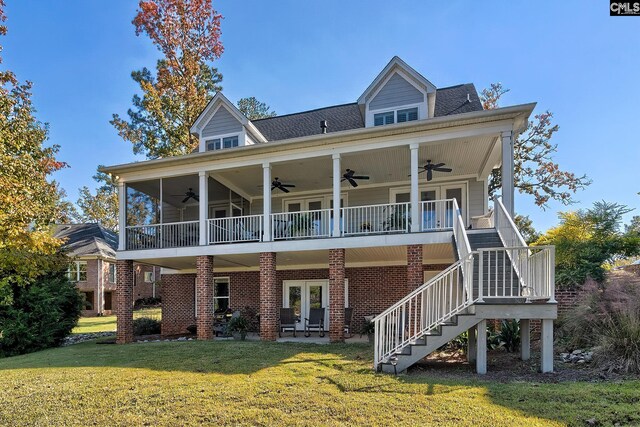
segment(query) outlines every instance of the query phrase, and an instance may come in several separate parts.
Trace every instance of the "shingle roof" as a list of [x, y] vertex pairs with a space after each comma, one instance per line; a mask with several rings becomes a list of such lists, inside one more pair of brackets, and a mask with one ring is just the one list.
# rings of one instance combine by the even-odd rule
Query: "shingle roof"
[[[256, 120], [251, 121], [269, 141], [273, 141], [321, 134], [320, 121], [327, 120], [327, 133], [337, 132], [365, 127], [360, 107], [357, 103], [349, 103], [297, 113]], [[470, 83], [443, 88], [436, 90], [435, 117], [444, 116], [482, 110], [482, 106], [474, 85]], [[468, 95], [471, 102], [466, 101]]]
[[54, 237], [64, 240], [63, 246], [68, 252], [69, 256], [98, 256], [106, 258], [115, 258], [118, 244], [118, 235], [115, 233], [104, 228], [96, 223], [85, 223], [81, 224], [61, 224], [55, 226]]

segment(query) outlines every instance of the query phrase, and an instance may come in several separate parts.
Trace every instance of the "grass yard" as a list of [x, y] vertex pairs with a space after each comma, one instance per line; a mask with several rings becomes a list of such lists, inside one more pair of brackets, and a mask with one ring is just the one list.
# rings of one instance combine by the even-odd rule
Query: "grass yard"
[[[72, 333], [77, 334], [83, 333], [106, 332], [116, 332], [116, 315], [111, 316], [91, 317], [81, 317], [78, 322], [78, 325], [73, 329]], [[134, 318], [145, 317], [151, 317], [160, 320], [161, 318], [161, 308], [148, 308], [134, 311]]]
[[425, 374], [395, 377], [370, 371], [370, 348], [365, 345], [326, 345], [220, 341], [214, 342], [167, 342], [124, 345], [98, 345], [92, 342], [0, 360], [0, 373], [3, 391], [0, 395], [0, 425], [190, 425], [205, 424], [228, 425], [430, 425], [516, 426], [585, 425], [585, 420], [595, 418], [598, 425], [640, 425], [640, 382], [535, 384], [522, 382], [505, 384], [479, 380], [471, 373], [468, 380], [441, 380]]

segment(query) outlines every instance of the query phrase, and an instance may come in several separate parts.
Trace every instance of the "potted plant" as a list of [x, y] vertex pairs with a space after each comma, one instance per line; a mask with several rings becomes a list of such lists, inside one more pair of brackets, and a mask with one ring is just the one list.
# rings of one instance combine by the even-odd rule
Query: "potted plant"
[[235, 339], [245, 340], [248, 331], [250, 326], [249, 320], [246, 317], [240, 316], [234, 317], [228, 322], [227, 327], [227, 331], [232, 334]]
[[386, 219], [383, 223], [385, 230], [390, 231], [400, 231], [404, 230], [408, 231], [410, 225], [410, 221], [409, 212], [402, 206], [395, 206]]
[[367, 335], [369, 342], [370, 343], [374, 343], [374, 340], [375, 326], [374, 322], [370, 320], [365, 320], [361, 328], [360, 335]]
[[371, 232], [372, 228], [371, 223], [367, 221], [361, 224], [360, 229], [361, 232]]

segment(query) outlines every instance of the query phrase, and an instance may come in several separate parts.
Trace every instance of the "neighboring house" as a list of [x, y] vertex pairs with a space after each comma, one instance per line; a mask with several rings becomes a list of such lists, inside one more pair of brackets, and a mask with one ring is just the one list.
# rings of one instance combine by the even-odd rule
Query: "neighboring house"
[[[87, 316], [111, 314], [115, 306], [115, 290], [117, 289], [116, 254], [118, 235], [106, 229], [95, 223], [86, 223], [82, 224], [66, 224], [56, 225], [54, 232], [55, 237], [63, 240], [63, 247], [72, 259], [68, 272], [69, 277], [76, 285], [85, 298], [83, 315]], [[160, 290], [156, 278], [159, 279], [160, 269], [144, 264], [135, 264], [133, 301], [137, 299], [160, 295]]]
[[[514, 225], [513, 140], [526, 126], [535, 104], [519, 105], [484, 111], [473, 83], [439, 88], [395, 56], [355, 102], [254, 121], [248, 120], [221, 92], [215, 95], [190, 129], [200, 142], [198, 151], [187, 155], [107, 167], [102, 170], [118, 177], [120, 202], [119, 273], [118, 291], [127, 296], [131, 292], [134, 261], [163, 266], [163, 335], [183, 333], [188, 326], [196, 322], [200, 339], [210, 339], [213, 310], [251, 308], [260, 313], [260, 338], [274, 341], [278, 335], [280, 308], [293, 308], [301, 329], [311, 308], [325, 308], [324, 322], [331, 341], [344, 341], [345, 306], [352, 308], [354, 329], [363, 324], [365, 317], [376, 315], [375, 369], [402, 370], [467, 329], [471, 334], [472, 357], [477, 356], [478, 373], [486, 370], [486, 323], [488, 319], [521, 318], [524, 359], [529, 357], [529, 319], [542, 319], [542, 371], [552, 370], [552, 326], [555, 316], [553, 247], [528, 248]], [[118, 312], [118, 343], [132, 341], [131, 306], [123, 305]], [[502, 199], [489, 204], [488, 179], [494, 168], [502, 168]]]

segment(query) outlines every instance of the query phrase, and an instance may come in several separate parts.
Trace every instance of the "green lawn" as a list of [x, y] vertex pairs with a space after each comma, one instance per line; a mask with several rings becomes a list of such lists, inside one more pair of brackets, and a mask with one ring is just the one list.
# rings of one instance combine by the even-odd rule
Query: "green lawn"
[[[83, 333], [106, 332], [116, 332], [116, 315], [112, 316], [90, 317], [81, 317], [78, 322], [78, 325], [73, 329], [72, 333], [76, 334]], [[145, 317], [151, 317], [161, 320], [161, 308], [149, 308], [134, 311], [134, 318]]]
[[93, 342], [0, 360], [2, 391], [0, 395], [0, 425], [190, 425], [205, 424], [228, 425], [445, 425], [501, 426], [585, 425], [585, 420], [595, 418], [600, 425], [640, 425], [640, 382], [535, 384], [525, 383], [502, 384], [479, 380], [470, 373], [468, 381], [437, 380], [424, 374], [397, 377], [373, 373], [370, 369], [370, 348], [365, 345], [325, 345], [214, 341], [210, 342], [167, 342], [124, 345], [98, 345]]

